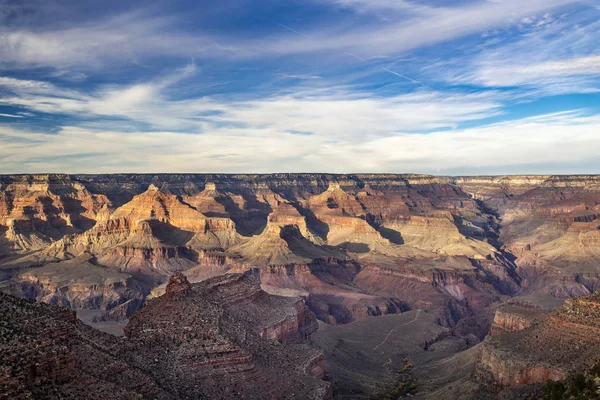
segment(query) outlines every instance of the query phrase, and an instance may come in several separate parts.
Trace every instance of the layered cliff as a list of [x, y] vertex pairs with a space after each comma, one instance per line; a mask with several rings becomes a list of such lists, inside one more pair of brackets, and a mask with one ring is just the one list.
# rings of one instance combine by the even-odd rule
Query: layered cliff
[[[538, 383], [550, 380], [563, 380], [571, 373], [588, 368], [600, 358], [600, 342], [598, 338], [600, 331], [600, 294], [596, 293], [592, 295], [567, 300], [564, 305], [551, 313], [523, 316], [523, 310], [520, 311], [521, 316], [506, 318], [507, 313], [497, 314], [495, 334], [482, 343], [481, 363], [478, 372], [480, 379], [492, 388], [501, 389]], [[499, 325], [503, 325], [503, 332], [499, 332]]]
[[544, 316], [544, 313], [541, 309], [529, 306], [517, 305], [510, 304], [502, 307], [495, 312], [494, 317], [489, 334], [494, 336], [509, 332], [513, 332], [522, 330], [532, 326], [536, 321]]
[[[109, 311], [127, 303], [127, 307], [134, 311], [143, 304], [144, 298], [143, 290], [136, 283], [132, 276], [109, 268], [96, 265], [88, 254], [75, 259], [47, 264], [41, 267], [29, 269], [7, 281], [2, 282], [3, 291], [18, 296], [67, 307], [75, 310], [86, 309]], [[113, 316], [117, 319], [125, 318], [129, 315], [126, 311], [125, 315]]]
[[[13, 281], [32, 268], [89, 254], [94, 265], [130, 274], [144, 296], [164, 282], [174, 271], [189, 271], [190, 278], [197, 281], [217, 274], [259, 268], [265, 287], [274, 293], [302, 294], [324, 321], [348, 321], [368, 315], [398, 311], [407, 307], [435, 310], [448, 324], [480, 312], [489, 305], [510, 295], [543, 293], [563, 297], [588, 294], [598, 286], [598, 221], [600, 198], [600, 179], [595, 176], [438, 177], [423, 175], [374, 175], [288, 174], [255, 175], [29, 175], [0, 177], [0, 279]], [[67, 295], [51, 300], [70, 305]], [[342, 279], [336, 271], [344, 270]]]
[[[230, 397], [244, 389], [253, 396], [252, 382], [272, 389], [274, 397], [284, 396], [271, 365], [290, 373], [289, 380], [300, 382], [293, 392], [305, 394], [308, 386], [325, 395], [329, 390], [304, 372], [322, 373], [321, 356], [297, 344], [315, 329], [314, 317], [333, 325], [411, 310], [427, 313], [430, 320], [468, 336], [471, 322], [478, 334], [485, 324], [478, 324], [496, 312], [489, 339], [477, 347], [479, 382], [495, 390], [565, 376], [575, 364], [589, 362], [583, 354], [596, 355], [593, 321], [591, 300], [567, 303], [567, 307], [549, 317], [540, 309], [509, 300], [512, 296], [551, 296], [564, 298], [588, 295], [600, 287], [600, 176], [437, 177], [424, 175], [361, 174], [181, 175], [29, 175], [0, 177], [0, 290], [20, 296], [79, 309], [97, 310], [114, 319], [132, 318], [125, 349], [105, 336], [98, 356], [95, 332], [76, 323], [75, 369], [65, 360], [68, 382], [99, 379], [103, 388], [126, 388], [114, 393], [177, 397], [181, 391]], [[103, 357], [116, 363], [137, 386], [94, 372], [93, 364]], [[167, 279], [175, 272], [183, 272], [194, 284], [176, 283], [168, 290]], [[90, 359], [78, 358], [78, 348], [96, 354]], [[198, 376], [206, 380], [203, 389], [190, 386]], [[149, 343], [162, 355], [167, 347], [167, 357], [150, 355]], [[217, 381], [227, 381], [227, 392], [219, 392]], [[182, 329], [171, 329], [175, 319], [182, 321]], [[219, 339], [211, 343], [206, 337], [215, 334]], [[146, 301], [150, 304], [131, 317]], [[530, 345], [547, 351], [529, 351]]]
[[241, 275], [214, 279], [200, 285], [190, 285], [182, 275], [170, 280], [165, 297], [151, 301], [133, 317], [126, 329], [127, 337], [121, 340], [83, 325], [69, 309], [19, 299], [0, 293], [0, 321], [1, 395], [10, 398], [99, 398], [108, 397], [117, 399], [148, 398], [158, 399], [221, 398], [325, 399], [331, 396], [328, 383], [320, 379], [323, 373], [321, 353], [302, 342], [316, 329], [316, 321], [300, 299], [283, 298], [267, 295], [253, 278]]

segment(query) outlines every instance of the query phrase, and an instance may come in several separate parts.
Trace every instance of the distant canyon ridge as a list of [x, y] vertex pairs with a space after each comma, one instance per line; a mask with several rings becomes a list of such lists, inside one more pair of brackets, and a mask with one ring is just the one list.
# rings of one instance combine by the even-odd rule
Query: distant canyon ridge
[[557, 297], [581, 296], [595, 291], [600, 280], [600, 176], [437, 177], [422, 175], [340, 175], [312, 174], [226, 175], [122, 175], [20, 175], [0, 176], [0, 289], [12, 294], [81, 309], [103, 310], [102, 318], [115, 319], [126, 318], [149, 298], [164, 291], [164, 284], [172, 273], [183, 270], [192, 282], [228, 272], [252, 271], [268, 293], [302, 297], [320, 320], [334, 324], [346, 323], [372, 315], [395, 313], [410, 309], [422, 309], [435, 313], [443, 324], [452, 326], [465, 317], [472, 316], [506, 296], [541, 293]]

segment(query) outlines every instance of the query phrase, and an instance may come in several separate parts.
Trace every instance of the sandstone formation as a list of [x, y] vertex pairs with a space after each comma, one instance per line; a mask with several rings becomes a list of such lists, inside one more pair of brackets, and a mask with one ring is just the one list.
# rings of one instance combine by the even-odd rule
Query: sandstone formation
[[[10, 280], [2, 282], [3, 290], [14, 295], [76, 309], [91, 309], [109, 311], [113, 311], [112, 319], [123, 319], [142, 305], [144, 300], [144, 296], [142, 291], [131, 276], [113, 269], [95, 265], [88, 254], [77, 258], [61, 262], [51, 263], [41, 267], [29, 269]], [[119, 315], [114, 312], [120, 308], [126, 308], [124, 315]]]
[[[275, 378], [277, 369], [288, 371], [297, 395], [311, 388], [327, 397], [329, 388], [308, 375], [322, 373], [321, 355], [300, 342], [317, 327], [310, 309], [320, 321], [333, 325], [358, 323], [387, 314], [427, 313], [427, 321], [450, 338], [421, 347], [442, 371], [444, 361], [433, 356], [465, 350], [484, 336], [491, 323], [489, 339], [450, 358], [465, 361], [476, 379], [458, 379], [486, 396], [512, 387], [566, 376], [578, 364], [587, 365], [596, 355], [594, 297], [571, 301], [551, 316], [532, 299], [542, 296], [560, 299], [589, 295], [600, 287], [600, 176], [437, 177], [424, 175], [366, 175], [290, 174], [254, 175], [116, 175], [25, 175], [0, 177], [0, 290], [17, 296], [99, 313], [103, 320], [130, 320], [124, 347], [115, 340], [66, 317], [66, 328], [69, 353], [59, 359], [57, 381], [66, 382], [53, 396], [68, 397], [80, 382], [121, 394], [171, 398], [187, 393], [233, 396], [241, 391], [255, 396], [248, 382], [259, 382], [277, 397], [286, 394]], [[92, 366], [101, 359], [127, 372], [119, 379]], [[452, 396], [460, 392], [442, 385], [430, 394]], [[184, 329], [170, 329], [175, 310]], [[191, 383], [199, 377], [207, 384], [198, 388]], [[84, 350], [94, 355], [83, 360], [78, 352]], [[208, 333], [217, 335], [214, 342], [204, 340]], [[43, 386], [56, 377], [38, 379]], [[51, 354], [64, 354], [49, 345]], [[168, 284], [169, 277], [178, 272], [177, 279]], [[215, 375], [206, 374], [208, 364]]]
[[[588, 368], [600, 358], [600, 341], [598, 337], [600, 330], [600, 292], [591, 295], [567, 300], [563, 306], [544, 316], [536, 315], [537, 321], [528, 320], [524, 317], [503, 318], [497, 314], [497, 325], [503, 320], [504, 335], [496, 329], [495, 334], [484, 341], [482, 348], [481, 361], [478, 372], [480, 379], [493, 388], [501, 389], [545, 382], [549, 380], [561, 380], [566, 378], [568, 374]], [[526, 316], [532, 318], [531, 314]]]
[[316, 328], [316, 321], [301, 299], [284, 298], [268, 295], [260, 290], [260, 285], [254, 278], [244, 275], [231, 275], [192, 285], [181, 274], [171, 278], [165, 296], [150, 302], [133, 316], [126, 329], [127, 338], [121, 340], [84, 325], [67, 309], [41, 303], [33, 303], [0, 293], [0, 321], [1, 397], [14, 399], [39, 398], [106, 398], [124, 399], [139, 398], [165, 399], [220, 398], [326, 399], [331, 397], [330, 385], [320, 378], [323, 374], [322, 354], [303, 342]]
[[494, 318], [491, 325], [489, 333], [492, 336], [500, 335], [505, 333], [519, 331], [532, 326], [538, 321], [546, 316], [547, 312], [540, 305], [527, 301], [511, 300], [501, 306], [495, 311]]
[[[269, 175], [37, 175], [0, 177], [0, 277], [12, 291], [27, 271], [56, 262], [84, 260], [82, 269], [92, 265], [125, 273], [142, 297], [163, 292], [168, 275], [181, 270], [194, 282], [220, 274], [258, 268], [255, 274], [263, 280], [263, 287], [273, 293], [301, 295], [323, 321], [339, 323], [414, 307], [434, 312], [442, 323], [452, 326], [465, 317], [474, 317], [491, 305], [510, 296], [541, 293], [561, 297], [591, 294], [600, 282], [598, 245], [600, 190], [600, 178], [591, 176], [436, 177], [424, 175], [384, 175], [273, 174]], [[37, 283], [36, 290], [22, 291], [22, 295], [70, 304], [68, 298], [47, 297]], [[94, 305], [88, 302], [85, 306], [108, 310], [118, 304], [108, 300]]]

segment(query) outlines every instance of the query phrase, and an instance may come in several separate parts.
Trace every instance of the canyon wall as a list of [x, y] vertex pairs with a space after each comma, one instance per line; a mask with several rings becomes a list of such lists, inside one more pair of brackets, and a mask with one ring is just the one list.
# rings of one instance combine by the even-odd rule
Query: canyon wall
[[126, 338], [118, 338], [105, 334], [85, 325], [76, 319], [74, 312], [57, 306], [31, 302], [0, 293], [0, 357], [1, 361], [0, 396], [17, 399], [36, 398], [108, 398], [121, 399], [144, 398], [161, 399], [217, 398], [331, 399], [330, 384], [321, 379], [324, 373], [322, 353], [308, 345], [306, 340], [316, 329], [316, 319], [301, 299], [272, 296], [261, 291], [259, 282], [253, 277], [241, 274], [218, 277], [199, 284], [190, 284], [182, 274], [175, 274], [168, 283], [165, 296], [151, 301], [133, 316], [126, 328]]
[[497, 311], [491, 335], [482, 343], [481, 360], [477, 373], [481, 381], [487, 386], [498, 390], [554, 380], [565, 380], [568, 375], [588, 368], [600, 358], [600, 343], [598, 339], [600, 332], [600, 291], [590, 295], [566, 300], [564, 305], [549, 313], [511, 306], [503, 311]]
[[[303, 297], [319, 318], [330, 323], [343, 323], [361, 318], [417, 308], [435, 312], [441, 323], [452, 326], [462, 318], [477, 315], [493, 303], [518, 294], [542, 293], [562, 298], [593, 293], [600, 281], [600, 228], [600, 177], [592, 176], [439, 177], [423, 175], [366, 174], [350, 175], [314, 174], [229, 175], [221, 174], [162, 174], [116, 175], [21, 175], [0, 177], [0, 289], [10, 293], [68, 306], [110, 311], [127, 302], [126, 317], [143, 303], [150, 293], [161, 293], [170, 275], [181, 270], [193, 281], [224, 273], [256, 269], [265, 289], [273, 293]], [[75, 276], [76, 270], [86, 270], [95, 280]]]

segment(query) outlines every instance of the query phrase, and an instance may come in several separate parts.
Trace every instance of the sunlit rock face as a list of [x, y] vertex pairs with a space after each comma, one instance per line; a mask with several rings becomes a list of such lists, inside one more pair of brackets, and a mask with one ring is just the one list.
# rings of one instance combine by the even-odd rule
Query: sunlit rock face
[[[317, 328], [316, 319], [301, 299], [272, 296], [261, 290], [259, 281], [249, 275], [235, 274], [213, 278], [197, 284], [190, 284], [182, 273], [172, 277], [167, 285], [165, 295], [151, 301], [138, 313], [134, 314], [125, 330], [126, 337], [138, 346], [134, 354], [138, 357], [158, 358], [158, 363], [173, 372], [160, 378], [189, 396], [212, 397], [220, 395], [230, 398], [238, 396], [253, 398], [286, 398], [291, 397], [317, 399], [329, 398], [331, 394], [329, 384], [320, 379], [323, 373], [321, 352], [302, 344]], [[151, 362], [142, 368], [154, 368]]]
[[[470, 360], [472, 383], [493, 393], [564, 376], [598, 356], [594, 297], [570, 301], [553, 314], [526, 299], [564, 299], [589, 295], [600, 287], [600, 178], [591, 176], [438, 177], [422, 175], [390, 175], [273, 174], [269, 175], [54, 175], [0, 176], [0, 290], [16, 296], [90, 312], [100, 321], [127, 324], [125, 347], [75, 320], [71, 313], [61, 324], [67, 346], [57, 361], [57, 380], [71, 383], [56, 390], [80, 390], [82, 382], [127, 399], [132, 393], [157, 398], [177, 398], [178, 390], [200, 396], [234, 398], [244, 392], [248, 399], [268, 391], [271, 398], [287, 398], [291, 389], [302, 398], [328, 398], [332, 388], [318, 377], [324, 374], [323, 355], [304, 342], [317, 329], [316, 319], [338, 329], [388, 314], [426, 315], [427, 321], [467, 344], [489, 337], [460, 357]], [[94, 382], [79, 380], [105, 361], [124, 373], [116, 377], [107, 366]], [[14, 389], [38, 394], [36, 387], [22, 386], [19, 369], [12, 371]], [[286, 372], [285, 380], [298, 384], [292, 388], [281, 386], [281, 370]], [[116, 352], [98, 354], [97, 343]], [[55, 379], [40, 370], [40, 383]]]
[[587, 369], [600, 358], [600, 342], [597, 337], [600, 332], [600, 291], [590, 295], [566, 300], [563, 306], [550, 313], [545, 313], [538, 309], [512, 305], [496, 313], [490, 337], [482, 343], [481, 362], [477, 373], [482, 381], [493, 388], [501, 389], [545, 382], [549, 380], [563, 380], [570, 374]]
[[[183, 272], [193, 282], [230, 272], [252, 271], [270, 293], [303, 297], [320, 319], [329, 323], [344, 323], [371, 316], [418, 308], [434, 312], [442, 323], [451, 326], [463, 318], [477, 315], [510, 296], [541, 293], [562, 298], [593, 293], [600, 281], [599, 227], [600, 179], [595, 176], [438, 177], [423, 175], [335, 175], [319, 174], [215, 175], [32, 175], [0, 177], [0, 287], [8, 292], [55, 303], [108, 311], [127, 302], [127, 317], [149, 297], [163, 294], [167, 280], [174, 272]], [[105, 271], [107, 282], [92, 282], [74, 274], [76, 264], [98, 279]], [[53, 290], [62, 281], [68, 281], [68, 291]], [[111, 274], [125, 274], [116, 280]], [[48, 269], [53, 262], [61, 267]]]

